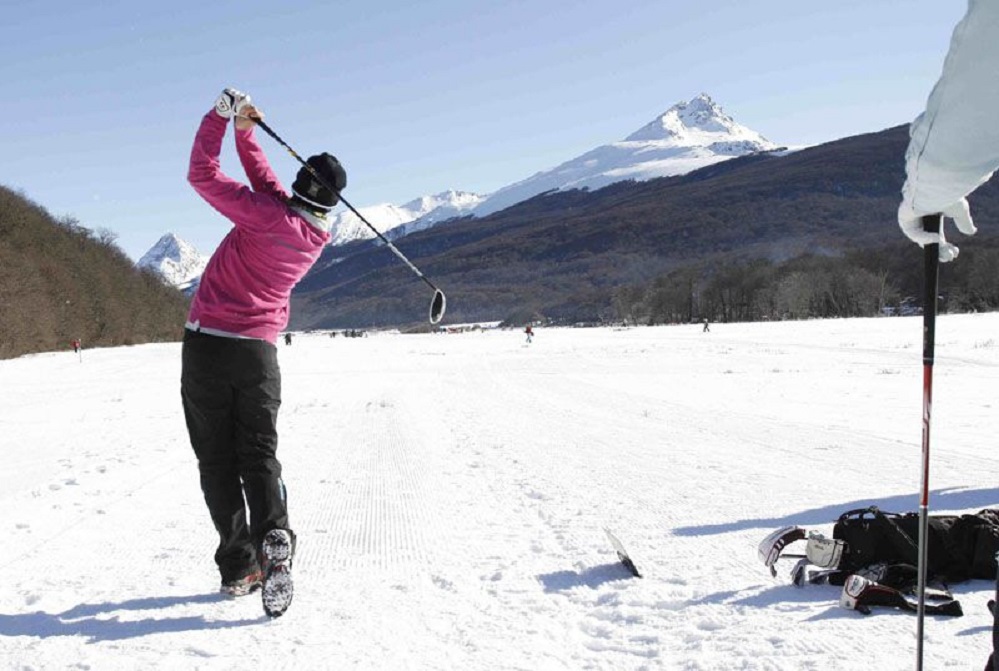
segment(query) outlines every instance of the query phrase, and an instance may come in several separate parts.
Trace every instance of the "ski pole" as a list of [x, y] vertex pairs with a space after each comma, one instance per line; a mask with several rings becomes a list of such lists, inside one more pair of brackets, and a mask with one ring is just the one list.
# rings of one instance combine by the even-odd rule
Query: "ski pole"
[[[923, 388], [922, 433], [921, 488], [919, 511], [917, 605], [917, 654], [916, 671], [923, 671], [924, 622], [926, 605], [925, 599], [928, 547], [928, 508], [929, 486], [930, 425], [932, 402], [932, 385], [938, 286], [939, 243], [924, 245], [923, 350]], [[923, 230], [932, 233], [939, 233], [941, 225], [941, 216], [937, 214], [922, 217]]]
[[309, 171], [314, 178], [338, 196], [339, 200], [371, 230], [372, 230], [383, 243], [422, 280], [435, 292], [433, 297], [429, 313], [430, 324], [438, 324], [443, 317], [446, 307], [446, 298], [443, 292], [435, 285], [387, 238], [379, 231], [352, 205], [342, 196], [341, 192], [331, 185], [291, 147], [284, 141], [261, 119], [253, 119], [257, 125], [288, 151], [297, 161]]

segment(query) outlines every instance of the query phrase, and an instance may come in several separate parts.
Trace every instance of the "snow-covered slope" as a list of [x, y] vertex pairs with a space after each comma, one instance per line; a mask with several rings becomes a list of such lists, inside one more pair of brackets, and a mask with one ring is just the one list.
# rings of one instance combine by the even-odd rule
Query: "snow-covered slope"
[[[280, 669], [382, 671], [729, 671], [903, 671], [915, 668], [916, 615], [878, 606], [867, 616], [841, 607], [835, 585], [791, 585], [792, 557], [778, 561], [776, 578], [757, 560], [757, 543], [774, 530], [791, 524], [831, 536], [834, 519], [847, 510], [872, 505], [900, 513], [917, 509], [920, 468], [920, 317], [717, 324], [615, 329], [538, 329], [530, 346], [519, 330], [345, 338], [303, 333], [278, 351], [282, 372], [281, 459], [297, 541], [294, 602], [285, 617], [267, 622], [259, 594], [233, 600], [218, 595], [217, 534], [207, 514], [179, 397], [180, 343], [39, 354], [0, 362], [2, 532], [5, 540], [0, 587], [0, 671], [92, 669], [103, 671]], [[930, 509], [933, 514], [974, 512], [999, 502], [992, 391], [999, 383], [999, 312], [938, 318]], [[934, 671], [982, 670], [991, 647], [993, 579], [951, 583], [964, 617], [926, 616], [925, 668]], [[619, 562], [603, 527], [616, 533], [644, 576], [635, 579]]]
[[678, 103], [654, 120], [621, 141], [601, 146], [568, 161], [550, 170], [539, 172], [531, 177], [500, 189], [491, 195], [472, 212], [477, 216], [485, 216], [547, 191], [580, 188], [599, 188], [615, 182], [629, 179], [641, 181], [659, 177], [683, 174], [708, 165], [746, 154], [777, 149], [776, 145], [754, 131], [733, 121], [707, 94], [702, 94], [689, 101]]
[[137, 265], [141, 268], [151, 269], [161, 275], [167, 283], [180, 288], [184, 288], [200, 277], [210, 257], [200, 254], [194, 246], [171, 233], [166, 233], [139, 260]]
[[[433, 195], [423, 196], [401, 205], [383, 204], [358, 208], [359, 212], [382, 233], [394, 238], [429, 227], [448, 219], [466, 214], [484, 200], [484, 196], [461, 191], [449, 190]], [[332, 244], [337, 245], [360, 239], [368, 239], [376, 236], [352, 211], [344, 210], [334, 215]]]

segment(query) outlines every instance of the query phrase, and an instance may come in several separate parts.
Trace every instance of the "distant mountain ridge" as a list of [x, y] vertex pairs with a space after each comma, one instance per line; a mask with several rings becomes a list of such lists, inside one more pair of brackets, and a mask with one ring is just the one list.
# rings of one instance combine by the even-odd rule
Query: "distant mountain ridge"
[[[477, 194], [454, 190], [449, 190], [433, 195], [428, 195], [417, 198], [402, 205], [384, 204], [357, 208], [359, 212], [380, 232], [390, 237], [400, 237], [415, 231], [431, 227], [437, 223], [466, 214], [483, 201], [485, 197]], [[377, 237], [352, 211], [344, 210], [333, 215], [332, 236], [331, 245], [341, 245], [357, 240], [363, 240]]]
[[[739, 156], [779, 149], [777, 145], [756, 132], [736, 122], [705, 92], [686, 102], [681, 101], [621, 141], [601, 146], [548, 170], [541, 171], [528, 178], [501, 188], [492, 194], [482, 195], [453, 190], [416, 199], [400, 206], [388, 204], [357, 208], [382, 233], [393, 239], [426, 229], [453, 218], [469, 215], [483, 217], [545, 192], [575, 189], [595, 189], [624, 180], [643, 181], [660, 177], [678, 175]], [[376, 237], [351, 211], [335, 214], [332, 245], [341, 245], [357, 240]]]
[[[542, 193], [601, 188], [622, 181], [642, 182], [661, 177], [681, 175], [738, 157], [774, 151], [778, 146], [758, 133], [736, 122], [705, 92], [688, 101], [680, 101], [621, 141], [603, 145], [559, 165], [485, 195], [451, 189], [412, 200], [402, 205], [382, 204], [357, 208], [367, 221], [388, 238], [393, 240], [432, 228], [442, 223], [469, 217], [482, 218], [528, 200]], [[140, 265], [153, 268], [174, 285], [191, 291], [204, 267], [179, 241], [168, 234], [140, 260]], [[341, 210], [333, 214], [331, 246], [340, 249], [334, 256], [353, 253], [347, 246], [375, 238], [375, 233], [350, 210]]]
[[399, 238], [412, 233], [429, 228], [444, 221], [469, 214], [476, 207], [484, 201], [487, 196], [461, 191], [449, 190], [433, 196], [424, 196], [405, 204], [403, 208], [420, 214], [416, 218], [392, 229], [387, 236], [391, 239]]
[[[464, 215], [482, 200], [483, 196], [461, 191], [449, 190], [438, 194], [420, 197], [400, 206], [385, 204], [358, 209], [362, 215], [377, 229], [391, 239], [430, 227], [439, 222]], [[196, 288], [210, 257], [202, 254], [191, 244], [172, 233], [166, 233], [135, 264], [140, 268], [151, 270], [163, 278], [165, 282], [191, 294]], [[334, 246], [376, 238], [375, 234], [352, 211], [346, 210], [333, 215], [332, 237], [330, 245]]]
[[[514, 314], [539, 314], [561, 321], [595, 321], [614, 314], [613, 297], [621, 288], [648, 284], [676, 270], [694, 267], [709, 275], [735, 263], [757, 260], [779, 264], [806, 254], [835, 258], [851, 251], [872, 249], [890, 244], [916, 254], [898, 230], [897, 211], [904, 175], [904, 155], [909, 138], [907, 125], [790, 152], [762, 152], [716, 163], [687, 174], [638, 182], [620, 182], [595, 191], [570, 190], [540, 195], [481, 219], [464, 219], [407, 236], [399, 247], [448, 296], [448, 323], [503, 320]], [[429, 300], [427, 289], [389, 251], [370, 243], [356, 243], [348, 249], [328, 250], [293, 293], [293, 328], [400, 326], [419, 322]], [[982, 222], [999, 218], [999, 181], [992, 181], [973, 193], [972, 210]], [[982, 226], [973, 244], [999, 234]]]

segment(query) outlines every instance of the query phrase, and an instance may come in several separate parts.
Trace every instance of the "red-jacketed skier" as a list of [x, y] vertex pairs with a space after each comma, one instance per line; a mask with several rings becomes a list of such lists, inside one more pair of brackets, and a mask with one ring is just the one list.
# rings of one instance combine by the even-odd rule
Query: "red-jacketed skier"
[[[290, 292], [316, 261], [331, 237], [328, 213], [338, 201], [338, 192], [346, 186], [346, 172], [331, 154], [312, 155], [307, 162], [335, 191], [330, 190], [303, 167], [297, 174], [290, 197], [284, 190], [254, 136], [255, 121], [264, 115], [252, 105], [249, 95], [226, 88], [200, 123], [191, 152], [188, 181], [200, 196], [234, 224], [210, 259], [191, 305], [183, 341], [181, 391], [189, 437], [198, 461], [202, 491], [220, 540], [215, 556], [223, 593], [239, 597], [262, 587], [263, 607], [270, 617], [282, 615], [294, 595], [290, 569], [296, 540], [290, 526], [281, 465], [276, 456], [277, 442], [276, 422], [281, 399], [281, 380], [275, 341], [288, 322]], [[221, 172], [219, 156], [229, 120], [235, 118], [235, 148], [250, 185], [234, 180]]]

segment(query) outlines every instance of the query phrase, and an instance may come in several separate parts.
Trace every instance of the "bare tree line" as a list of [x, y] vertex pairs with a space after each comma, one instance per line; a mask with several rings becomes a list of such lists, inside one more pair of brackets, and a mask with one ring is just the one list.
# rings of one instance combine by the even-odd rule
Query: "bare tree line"
[[107, 229], [88, 230], [71, 218], [55, 219], [43, 208], [8, 188], [0, 187], [0, 359], [29, 353], [67, 349], [73, 339], [80, 339], [86, 347], [115, 346], [179, 339], [186, 310], [186, 300], [180, 292], [166, 285], [155, 274], [139, 270], [115, 244], [115, 234]]
[[[687, 266], [659, 277], [649, 284], [623, 287], [614, 294], [613, 305], [617, 318], [628, 322], [649, 324], [700, 321], [751, 321], [872, 316], [884, 314], [898, 314], [918, 309], [917, 297], [921, 296], [920, 253], [918, 248], [893, 245], [882, 249], [853, 252], [841, 257], [806, 255], [779, 264], [759, 259]], [[993, 239], [966, 244], [959, 261], [941, 267], [941, 310], [954, 312], [989, 311], [999, 308], [999, 247]]]

